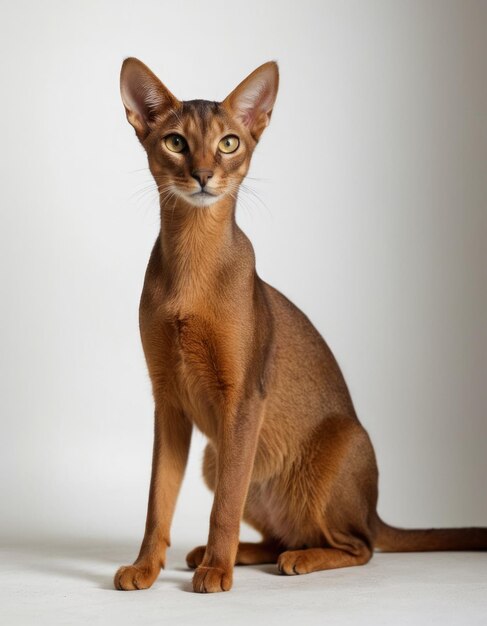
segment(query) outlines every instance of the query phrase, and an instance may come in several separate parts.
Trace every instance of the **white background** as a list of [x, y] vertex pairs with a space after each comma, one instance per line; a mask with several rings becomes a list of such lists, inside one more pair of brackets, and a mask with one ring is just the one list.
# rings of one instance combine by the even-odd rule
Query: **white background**
[[[278, 2], [21, 1], [1, 5], [1, 174], [0, 197], [1, 347], [0, 530], [4, 538], [63, 536], [97, 540], [129, 538], [135, 554], [144, 526], [152, 441], [152, 398], [138, 334], [137, 311], [145, 266], [158, 229], [158, 207], [143, 152], [125, 118], [117, 86], [122, 58], [135, 55], [149, 65], [179, 98], [222, 99], [250, 71], [271, 58], [280, 62], [281, 86], [272, 121], [255, 154], [249, 182], [261, 200], [243, 197], [238, 220], [255, 245], [259, 273], [304, 310], [329, 342], [346, 376], [359, 416], [374, 441], [381, 473], [379, 512], [389, 522], [404, 525], [486, 525], [487, 345], [487, 120], [487, 3], [470, 1]], [[204, 542], [211, 499], [199, 476], [203, 437], [197, 434], [172, 533], [174, 546]]]

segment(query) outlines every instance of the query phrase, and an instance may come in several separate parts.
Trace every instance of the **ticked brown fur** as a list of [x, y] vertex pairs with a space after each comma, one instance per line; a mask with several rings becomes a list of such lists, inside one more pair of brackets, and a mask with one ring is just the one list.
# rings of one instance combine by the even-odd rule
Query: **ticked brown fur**
[[[257, 69], [222, 102], [178, 101], [145, 65], [133, 57], [122, 64], [121, 91], [128, 118], [147, 153], [149, 166], [160, 192], [161, 228], [150, 257], [140, 304], [140, 331], [155, 398], [155, 430], [152, 473], [146, 529], [140, 552], [134, 564], [120, 568], [114, 577], [117, 589], [142, 589], [151, 586], [164, 566], [174, 508], [185, 469], [193, 425], [203, 432], [209, 441], [204, 458], [204, 479], [215, 493], [207, 545], [196, 548], [187, 556], [188, 565], [196, 569], [192, 585], [197, 592], [227, 591], [231, 587], [234, 564], [275, 562], [282, 573], [291, 575], [367, 563], [376, 547], [386, 550], [486, 549], [487, 529], [401, 530], [385, 525], [376, 514], [378, 473], [372, 444], [356, 416], [344, 379], [329, 348], [305, 315], [286, 298], [256, 275], [253, 247], [234, 219], [238, 187], [247, 173], [252, 153], [271, 116], [278, 85], [277, 64], [270, 62]], [[263, 534], [259, 544], [239, 543], [239, 526], [242, 518]], [[221, 150], [221, 139], [235, 136], [239, 143], [234, 153]]]

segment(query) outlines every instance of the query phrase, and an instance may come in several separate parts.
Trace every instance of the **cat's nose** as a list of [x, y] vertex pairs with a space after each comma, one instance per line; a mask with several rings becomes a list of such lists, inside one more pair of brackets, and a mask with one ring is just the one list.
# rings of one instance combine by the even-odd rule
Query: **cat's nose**
[[205, 187], [208, 181], [213, 175], [213, 171], [208, 169], [195, 169], [190, 175], [199, 182], [202, 189]]

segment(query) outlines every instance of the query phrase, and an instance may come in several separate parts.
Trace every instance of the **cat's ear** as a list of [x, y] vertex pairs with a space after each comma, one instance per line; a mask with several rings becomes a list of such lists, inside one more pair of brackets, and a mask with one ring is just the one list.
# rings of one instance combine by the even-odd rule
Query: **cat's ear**
[[256, 69], [230, 93], [222, 104], [248, 128], [253, 137], [257, 141], [270, 120], [278, 89], [279, 76], [277, 62], [268, 62]]
[[148, 67], [136, 58], [126, 58], [121, 68], [120, 83], [121, 95], [129, 123], [133, 126], [141, 142], [146, 138], [156, 118], [166, 110], [172, 108], [177, 108], [180, 104], [176, 97], [169, 91]]

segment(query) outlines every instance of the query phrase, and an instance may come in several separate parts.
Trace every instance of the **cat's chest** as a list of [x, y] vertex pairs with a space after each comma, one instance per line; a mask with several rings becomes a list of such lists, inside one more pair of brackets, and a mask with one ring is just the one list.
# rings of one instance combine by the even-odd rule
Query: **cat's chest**
[[224, 390], [226, 384], [224, 371], [225, 349], [224, 329], [217, 329], [214, 321], [207, 318], [197, 313], [187, 313], [176, 316], [172, 321], [172, 348], [178, 367], [180, 382], [186, 390], [191, 390], [194, 386], [203, 385], [208, 392], [216, 393]]
[[175, 311], [162, 306], [157, 312], [147, 316], [145, 320], [141, 320], [141, 333], [155, 396], [162, 401], [176, 402], [204, 433], [212, 437], [216, 429], [213, 416], [218, 414], [222, 406], [227, 403], [238, 382], [238, 340], [225, 323], [224, 314], [219, 323], [214, 316], [206, 314], [200, 310], [183, 310]]

